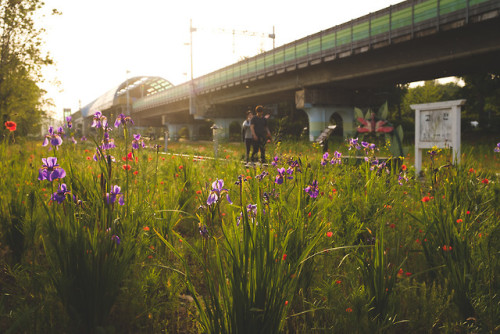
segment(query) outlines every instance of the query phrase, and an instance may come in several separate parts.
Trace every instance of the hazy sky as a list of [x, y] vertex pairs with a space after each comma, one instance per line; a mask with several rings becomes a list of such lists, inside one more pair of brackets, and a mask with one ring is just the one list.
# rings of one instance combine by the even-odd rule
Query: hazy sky
[[[88, 0], [84, 1], [46, 0], [45, 13], [55, 8], [62, 12], [61, 16], [43, 18], [40, 23], [47, 31], [45, 35], [46, 47], [56, 64], [44, 72], [47, 82], [45, 86], [56, 105], [54, 109], [57, 118], [62, 117], [62, 108], [70, 108], [74, 112], [127, 79], [127, 72], [129, 77], [145, 75], [161, 77], [175, 84], [186, 82], [190, 75], [190, 63], [189, 32], [190, 18], [198, 31], [193, 33], [193, 72], [195, 77], [205, 74], [231, 64], [246, 56], [254, 56], [261, 50], [271, 50], [272, 39], [259, 36], [272, 33], [274, 25], [276, 36], [275, 45], [279, 46], [399, 2], [390, 0], [351, 0], [347, 1], [331, 0], [256, 0], [250, 1], [228, 0], [140, 0]], [[258, 36], [247, 36], [255, 32]]]

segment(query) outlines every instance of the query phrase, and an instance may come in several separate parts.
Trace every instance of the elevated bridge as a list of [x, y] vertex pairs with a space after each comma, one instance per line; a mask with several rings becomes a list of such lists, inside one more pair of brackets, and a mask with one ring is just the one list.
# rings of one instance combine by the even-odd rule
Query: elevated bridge
[[310, 140], [314, 139], [327, 125], [332, 114], [337, 113], [343, 120], [345, 136], [354, 131], [353, 106], [365, 107], [370, 92], [378, 88], [403, 83], [449, 76], [458, 76], [479, 72], [500, 70], [500, 0], [408, 0], [281, 46], [251, 58], [233, 64], [193, 80], [135, 100], [132, 104], [131, 115], [141, 125], [161, 124], [169, 127], [172, 136], [181, 125], [189, 125], [192, 132], [196, 132], [196, 120], [210, 118], [228, 129], [227, 122], [234, 120], [243, 120], [245, 110], [250, 106], [290, 102], [307, 113], [309, 118]]

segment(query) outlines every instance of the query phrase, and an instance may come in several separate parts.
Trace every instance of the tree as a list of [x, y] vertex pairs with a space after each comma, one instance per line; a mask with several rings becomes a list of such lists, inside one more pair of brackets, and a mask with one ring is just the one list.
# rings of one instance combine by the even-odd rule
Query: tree
[[500, 73], [481, 73], [469, 75], [463, 77], [465, 84], [461, 91], [463, 98], [467, 99], [465, 109], [468, 117], [474, 118], [479, 121], [479, 127], [484, 129], [492, 126], [492, 118], [500, 116]]
[[[3, 138], [5, 131], [3, 123], [8, 120], [17, 122], [19, 135], [25, 135], [35, 129], [43, 114], [43, 97], [45, 92], [38, 85], [43, 79], [41, 73], [42, 67], [52, 64], [50, 57], [42, 53], [41, 48], [43, 44], [42, 37], [44, 30], [35, 28], [34, 16], [45, 4], [39, 0], [0, 0], [0, 112], [2, 123], [0, 134]], [[56, 10], [52, 14], [59, 14]]]

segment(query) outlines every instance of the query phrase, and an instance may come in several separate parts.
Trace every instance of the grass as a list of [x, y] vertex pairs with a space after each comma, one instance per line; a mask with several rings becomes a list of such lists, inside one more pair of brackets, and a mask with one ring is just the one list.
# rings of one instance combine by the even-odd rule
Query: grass
[[[269, 143], [267, 149], [270, 166], [244, 166], [244, 143], [219, 142], [218, 158], [213, 160], [213, 142], [170, 142], [166, 153], [149, 143], [133, 150], [129, 139], [116, 141], [116, 148], [100, 150], [101, 159], [92, 159], [101, 138], [74, 145], [65, 141], [59, 149], [49, 151], [38, 142], [24, 142], [18, 138], [17, 144], [1, 143], [0, 218], [0, 331], [7, 333], [156, 333], [161, 332], [208, 333], [322, 333], [493, 332], [499, 329], [500, 313], [498, 291], [500, 216], [499, 155], [493, 152], [494, 144], [463, 144], [461, 164], [449, 165], [450, 153], [445, 150], [425, 160], [423, 177], [414, 175], [412, 148], [404, 159], [379, 161], [375, 158], [388, 155], [388, 151], [355, 150], [338, 141], [330, 145], [330, 156], [324, 161], [322, 149], [307, 142]], [[53, 156], [67, 176], [50, 181], [38, 179], [42, 158]], [[68, 190], [59, 204], [52, 196], [64, 183]], [[343, 153], [342, 164], [330, 164], [334, 150]], [[368, 159], [344, 159], [348, 155], [364, 155]]]

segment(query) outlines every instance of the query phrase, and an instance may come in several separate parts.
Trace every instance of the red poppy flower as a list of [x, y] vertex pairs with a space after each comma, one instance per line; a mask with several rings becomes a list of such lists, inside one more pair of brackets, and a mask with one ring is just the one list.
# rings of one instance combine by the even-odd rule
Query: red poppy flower
[[151, 229], [147, 226], [144, 226], [143, 229], [144, 231], [148, 231]]
[[333, 232], [330, 231], [326, 233], [326, 236], [330, 238], [331, 237], [333, 236]]
[[489, 180], [485, 178], [485, 180], [484, 178], [481, 182], [484, 184], [488, 184], [489, 182]]
[[429, 196], [425, 196], [420, 200], [425, 203], [425, 202], [429, 202], [430, 201], [430, 197]]
[[138, 171], [134, 171], [133, 174], [136, 175], [138, 174]]
[[11, 121], [7, 121], [4, 123], [7, 129], [12, 132], [15, 131], [16, 131], [17, 125], [15, 122]]
[[348, 307], [347, 309], [346, 307], [346, 312], [349, 313], [353, 312], [352, 308]]
[[131, 168], [131, 166], [127, 164], [128, 165], [124, 165], [121, 167], [125, 170], [130, 170]]
[[461, 223], [464, 221], [461, 219], [457, 219], [456, 221], [457, 223]]
[[285, 261], [287, 257], [287, 254], [283, 254], [283, 261]]
[[405, 171], [407, 170], [407, 166], [403, 164], [401, 167], [402, 170]]

